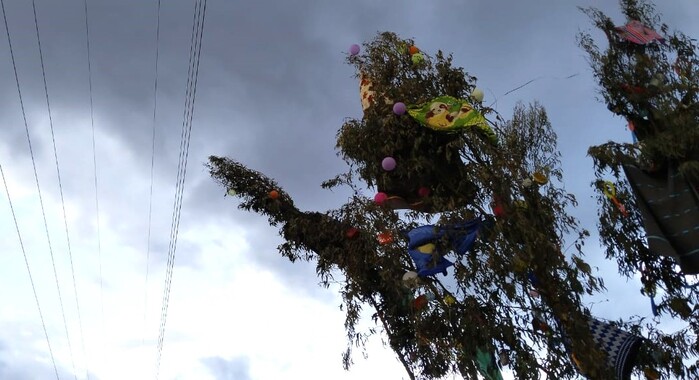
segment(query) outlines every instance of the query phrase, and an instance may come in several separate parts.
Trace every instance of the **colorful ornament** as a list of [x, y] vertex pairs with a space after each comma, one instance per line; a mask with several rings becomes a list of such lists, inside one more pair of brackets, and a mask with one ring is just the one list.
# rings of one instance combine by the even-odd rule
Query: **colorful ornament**
[[408, 271], [403, 275], [402, 280], [405, 287], [411, 288], [415, 287], [419, 281], [419, 278], [417, 272], [412, 271]]
[[352, 238], [356, 237], [359, 232], [358, 228], [352, 227], [348, 229], [345, 234], [347, 238], [353, 239]]
[[428, 304], [428, 300], [426, 296], [424, 294], [419, 296], [413, 301], [413, 306], [416, 311], [420, 311], [424, 309]]
[[388, 197], [387, 193], [379, 192], [375, 195], [374, 199], [375, 203], [379, 204], [380, 205], [384, 203]]
[[448, 96], [441, 96], [420, 105], [409, 107], [408, 112], [414, 119], [423, 125], [434, 130], [441, 131], [457, 131], [462, 129], [474, 127], [484, 134], [493, 144], [497, 144], [497, 138], [484, 116], [477, 111], [473, 107], [468, 101]]
[[274, 200], [278, 199], [280, 195], [278, 191], [276, 190], [271, 190], [268, 194], [269, 198]]
[[533, 184], [533, 182], [531, 178], [524, 178], [526, 179], [522, 180], [522, 186], [525, 188], [530, 188]]
[[420, 187], [418, 190], [418, 195], [423, 198], [428, 197], [430, 194], [430, 189], [426, 187]]
[[540, 171], [536, 171], [532, 176], [532, 180], [538, 184], [541, 185], [548, 183], [548, 178], [546, 174]]
[[382, 168], [386, 171], [391, 171], [395, 169], [397, 164], [395, 159], [394, 158], [389, 156], [390, 157], [385, 157], [382, 161]]
[[633, 20], [623, 26], [617, 27], [615, 28], [621, 37], [630, 42], [641, 45], [644, 45], [654, 41], [664, 42], [664, 38], [654, 30], [647, 27], [637, 20]]
[[456, 299], [451, 295], [446, 295], [443, 300], [447, 306], [451, 306], [455, 304], [456, 303]]
[[434, 301], [436, 298], [435, 294], [431, 292], [426, 292], [425, 295], [428, 301]]
[[233, 189], [229, 189], [227, 192], [227, 195], [230, 196], [234, 196], [238, 193]]
[[622, 205], [616, 197], [616, 190], [614, 184], [610, 181], [604, 181], [603, 193], [607, 198], [611, 200], [624, 217], [628, 217], [628, 213], [623, 204]]
[[471, 94], [471, 98], [475, 101], [479, 103], [480, 103], [483, 101], [484, 97], [484, 92], [479, 88], [474, 88], [474, 89]]
[[350, 55], [355, 56], [360, 53], [360, 46], [357, 44], [352, 44], [349, 49], [349, 51]]
[[630, 94], [637, 95], [642, 95], [646, 93], [646, 89], [642, 87], [638, 86], [634, 86], [627, 84], [621, 84], [620, 87], [628, 93]]
[[[372, 90], [372, 83], [369, 77], [361, 70], [359, 74], [360, 84], [360, 94], [362, 107], [365, 112], [374, 102], [377, 95], [375, 91]], [[394, 103], [391, 100], [384, 96], [384, 101], [388, 104]]]
[[412, 55], [416, 54], [420, 52], [419, 48], [413, 45], [414, 46], [410, 46], [408, 50], [409, 54]]
[[499, 196], [494, 196], [492, 201], [490, 205], [494, 215], [499, 218], [502, 217], [506, 216], [506, 214], [504, 206], [502, 200]]
[[394, 239], [393, 240], [393, 235], [389, 232], [382, 232], [377, 235], [377, 239], [380, 245], [386, 245], [392, 243]]
[[424, 57], [422, 53], [418, 52], [416, 53], [411, 55], [411, 59], [413, 63], [413, 64], [418, 65], [422, 64], [424, 61]]
[[398, 102], [393, 105], [393, 110], [394, 114], [398, 115], [402, 115], [406, 113], [407, 109], [405, 104], [401, 102]]
[[502, 375], [497, 365], [495, 355], [491, 352], [484, 350], [479, 347], [476, 353], [476, 363], [478, 367], [478, 370], [483, 377], [487, 380], [503, 380]]
[[436, 248], [435, 243], [447, 237], [452, 249], [457, 253], [462, 255], [471, 249], [480, 231], [481, 221], [478, 217], [463, 223], [440, 227], [432, 225], [424, 225], [411, 230], [406, 234], [409, 240], [408, 245], [408, 251], [416, 266], [420, 276], [431, 276], [441, 272], [446, 276], [448, 267], [454, 264], [442, 256], [446, 252], [435, 252]]

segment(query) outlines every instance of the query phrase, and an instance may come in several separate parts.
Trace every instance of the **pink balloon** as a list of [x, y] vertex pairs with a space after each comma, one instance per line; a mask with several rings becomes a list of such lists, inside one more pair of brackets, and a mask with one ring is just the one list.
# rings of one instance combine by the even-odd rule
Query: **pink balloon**
[[398, 102], [394, 104], [393, 108], [393, 112], [397, 115], [401, 115], [405, 114], [406, 110], [406, 106], [405, 104], [401, 102]]
[[359, 54], [360, 50], [360, 46], [356, 44], [352, 44], [354, 45], [351, 45], [349, 51], [352, 56]]
[[382, 168], [387, 171], [391, 171], [395, 169], [397, 164], [394, 158], [390, 157], [387, 157], [382, 160]]
[[381, 204], [388, 198], [388, 195], [386, 193], [380, 192], [376, 194], [374, 198], [375, 202], [380, 205]]

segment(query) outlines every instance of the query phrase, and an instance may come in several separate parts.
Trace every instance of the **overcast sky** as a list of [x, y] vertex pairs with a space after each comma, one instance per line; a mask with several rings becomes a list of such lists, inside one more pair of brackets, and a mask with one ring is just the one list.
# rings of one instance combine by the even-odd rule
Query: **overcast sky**
[[[341, 356], [346, 344], [338, 290], [318, 288], [313, 263], [290, 263], [275, 251], [281, 239], [264, 217], [237, 210], [237, 202], [209, 178], [203, 165], [209, 155], [228, 155], [278, 180], [304, 210], [327, 210], [345, 203], [348, 192], [321, 190], [319, 183], [346, 169], [334, 152], [335, 135], [344, 118], [362, 116], [354, 69], [343, 62], [349, 45], [372, 39], [378, 31], [392, 31], [414, 40], [425, 53], [453, 52], [455, 63], [477, 77], [489, 103], [497, 99], [497, 110], [507, 117], [517, 100], [542, 102], [560, 139], [566, 188], [577, 195], [581, 206], [573, 212], [594, 233], [597, 212], [590, 185], [593, 175], [587, 147], [610, 140], [631, 141], [623, 119], [614, 117], [596, 98], [596, 87], [582, 51], [576, 45], [576, 33], [591, 26], [576, 6], [598, 6], [621, 24], [625, 22], [613, 1], [369, 1], [208, 1], [186, 184], [160, 375], [160, 379], [398, 379], [405, 376], [401, 365], [377, 337], [370, 341], [368, 360], [357, 354], [351, 372], [342, 371]], [[157, 0], [88, 1], [89, 15], [101, 247], [98, 251], [84, 10], [84, 2], [36, 0], [36, 4], [82, 320], [82, 335], [78, 320], [31, 2], [7, 0], [5, 6], [68, 328], [66, 335], [5, 32], [0, 43], [0, 163], [4, 169], [60, 378], [99, 379], [153, 379], [186, 85], [194, 0], [163, 1], [161, 12], [150, 272], [146, 286], [146, 269]], [[0, 208], [0, 379], [50, 379], [55, 375], [4, 188]], [[639, 294], [639, 281], [620, 280], [613, 262], [603, 261], [595, 233], [587, 244], [588, 259], [602, 271], [609, 292], [596, 298], [593, 313], [609, 319], [650, 314], [650, 301]], [[692, 36], [699, 36], [699, 4], [691, 0], [677, 0], [658, 4], [664, 21]], [[506, 97], [500, 95], [536, 77], [540, 79]]]

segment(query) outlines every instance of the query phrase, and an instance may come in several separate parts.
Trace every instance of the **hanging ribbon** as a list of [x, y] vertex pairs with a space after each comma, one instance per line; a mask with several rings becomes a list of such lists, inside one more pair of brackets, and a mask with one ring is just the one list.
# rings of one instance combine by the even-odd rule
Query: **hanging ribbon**
[[604, 185], [603, 190], [604, 195], [611, 200], [624, 217], [628, 217], [628, 213], [624, 206], [619, 201], [616, 197], [616, 190], [614, 184], [610, 181], [604, 181]]
[[653, 315], [656, 317], [659, 315], [657, 308], [657, 306], [654, 299], [655, 298], [655, 294], [653, 293], [652, 292], [649, 296], [651, 303], [651, 307]]
[[[651, 305], [651, 309], [654, 317], [657, 317], [659, 314], [655, 300], [656, 291], [655, 290], [655, 284], [649, 290], [645, 292], [650, 299]], [[648, 281], [648, 276], [645, 264], [641, 264], [640, 269], [641, 279], [644, 283]]]

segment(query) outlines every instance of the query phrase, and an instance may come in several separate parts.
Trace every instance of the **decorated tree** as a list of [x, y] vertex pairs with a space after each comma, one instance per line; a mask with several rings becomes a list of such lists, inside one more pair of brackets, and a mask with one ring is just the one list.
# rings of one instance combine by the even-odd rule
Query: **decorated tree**
[[[615, 21], [597, 9], [585, 9], [596, 27], [606, 35], [606, 46], [600, 49], [590, 33], [580, 34], [579, 43], [588, 54], [593, 71], [599, 83], [601, 96], [611, 112], [625, 119], [631, 132], [630, 142], [610, 142], [589, 149], [597, 177], [593, 185], [598, 189], [599, 215], [599, 233], [608, 258], [617, 259], [620, 274], [630, 277], [640, 273], [643, 293], [651, 297], [654, 316], [668, 315], [686, 322], [685, 328], [661, 340], [664, 348], [658, 356], [661, 366], [670, 367], [675, 375], [699, 378], [696, 357], [699, 352], [699, 293], [695, 284], [699, 266], [699, 108], [697, 94], [699, 87], [699, 62], [695, 40], [661, 23], [651, 3], [635, 0], [621, 0], [621, 7], [626, 20]], [[657, 334], [656, 322], [645, 326], [652, 336]], [[682, 359], [695, 362], [685, 369]]]
[[[338, 155], [349, 165], [349, 171], [323, 183], [323, 187], [349, 186], [354, 192], [349, 202], [336, 209], [323, 212], [298, 210], [291, 197], [275, 181], [227, 157], [209, 157], [209, 173], [233, 196], [241, 199], [240, 208], [268, 216], [270, 224], [279, 227], [285, 242], [279, 246], [280, 253], [291, 260], [315, 260], [319, 279], [326, 285], [340, 273], [349, 345], [343, 361], [348, 368], [352, 361], [352, 347], [362, 346], [368, 336], [381, 330], [411, 378], [435, 379], [456, 372], [469, 379], [501, 379], [500, 367], [508, 365], [519, 379], [537, 379], [544, 373], [548, 379], [569, 379], [581, 372], [593, 379], [625, 379], [632, 372], [650, 368], [660, 335], [642, 338], [641, 326], [607, 322], [592, 317], [582, 303], [582, 297], [603, 290], [602, 280], [594, 277], [582, 254], [584, 239], [589, 235], [565, 209], [576, 204], [575, 197], [562, 189], [562, 175], [554, 132], [543, 107], [536, 103], [516, 106], [509, 121], [482, 105], [483, 94], [475, 85], [476, 79], [452, 64], [452, 57], [439, 52], [430, 57], [413, 43], [390, 33], [383, 33], [362, 47], [352, 45], [347, 61], [357, 69], [364, 118], [347, 120], [337, 133]], [[379, 329], [356, 331], [363, 308], [368, 308]], [[668, 358], [681, 361], [680, 354], [666, 349]], [[376, 193], [365, 196], [368, 187]]]

